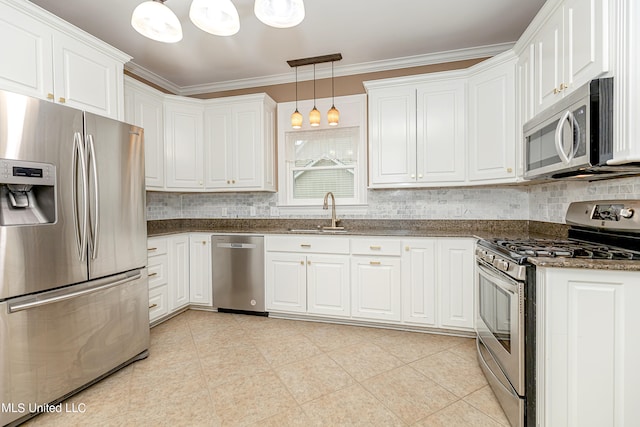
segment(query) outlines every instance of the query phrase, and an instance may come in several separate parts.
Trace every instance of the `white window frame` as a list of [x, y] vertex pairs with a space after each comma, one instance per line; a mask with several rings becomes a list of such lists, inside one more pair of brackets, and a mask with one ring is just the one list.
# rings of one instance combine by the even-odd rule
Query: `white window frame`
[[329, 130], [344, 127], [359, 127], [359, 140], [357, 150], [357, 163], [355, 167], [354, 186], [354, 198], [347, 200], [336, 199], [339, 212], [356, 214], [366, 212], [367, 204], [367, 131], [366, 108], [366, 94], [359, 95], [335, 97], [335, 106], [340, 112], [340, 124], [336, 127], [332, 127], [327, 124], [326, 112], [331, 108], [332, 102], [331, 98], [316, 99], [315, 105], [320, 110], [322, 119], [319, 127], [313, 128], [309, 125], [308, 112], [312, 109], [314, 104], [313, 100], [298, 100], [298, 109], [304, 116], [302, 129], [296, 130], [291, 128], [290, 118], [296, 107], [294, 102], [278, 103], [278, 177], [279, 181], [278, 200], [278, 206], [280, 213], [298, 214], [322, 214], [322, 200], [307, 199], [301, 200], [293, 200], [293, 183], [292, 166], [286, 161], [286, 145], [287, 133], [315, 130]]

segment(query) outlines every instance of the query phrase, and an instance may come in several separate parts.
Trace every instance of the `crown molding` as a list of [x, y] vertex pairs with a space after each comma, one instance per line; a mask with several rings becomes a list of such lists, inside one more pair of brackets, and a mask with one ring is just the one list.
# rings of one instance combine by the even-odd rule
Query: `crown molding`
[[[449, 62], [481, 58], [492, 57], [510, 49], [514, 46], [513, 42], [505, 43], [420, 55], [342, 66], [334, 64], [334, 76], [336, 77], [370, 73], [430, 65]], [[295, 81], [293, 73], [289, 73], [255, 78], [233, 80], [224, 82], [185, 86], [179, 86], [168, 80], [130, 61], [125, 67], [128, 71], [165, 89], [175, 94], [184, 96], [273, 85], [291, 83]], [[311, 70], [298, 70], [298, 82], [313, 80], [313, 74]], [[331, 78], [330, 66], [325, 69], [316, 70], [316, 79]]]
[[129, 61], [131, 62], [126, 63], [124, 67], [127, 71], [143, 79], [155, 84], [160, 87], [168, 91], [173, 94], [181, 95], [182, 88], [170, 81], [147, 69], [138, 65], [133, 61]]

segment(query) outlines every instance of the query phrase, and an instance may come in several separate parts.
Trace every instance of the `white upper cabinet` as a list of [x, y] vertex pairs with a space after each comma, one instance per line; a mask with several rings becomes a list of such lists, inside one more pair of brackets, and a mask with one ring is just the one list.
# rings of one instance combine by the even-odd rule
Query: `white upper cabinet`
[[162, 93], [129, 77], [125, 77], [125, 121], [144, 128], [145, 166], [146, 188], [152, 190], [164, 188], [164, 162], [165, 158], [164, 145], [164, 121], [163, 106], [164, 98]]
[[386, 184], [399, 184], [415, 182], [416, 164], [416, 89], [412, 86], [393, 86], [381, 88], [368, 89], [369, 115], [369, 122], [370, 166], [369, 171], [371, 188]]
[[12, 0], [0, 0], [0, 37], [5, 41], [0, 48], [0, 54], [3, 59], [0, 64], [0, 88], [64, 104], [114, 119], [122, 119], [124, 114], [123, 103], [123, 65], [131, 58], [29, 2]]
[[204, 114], [206, 174], [205, 188], [218, 191], [275, 191], [275, 128], [275, 102], [265, 94], [258, 94], [207, 101]]
[[536, 86], [535, 107], [537, 113], [552, 105], [559, 99], [594, 78], [607, 71], [609, 62], [607, 13], [605, 13], [607, 0], [565, 0], [553, 13], [534, 37]]
[[468, 106], [469, 110], [468, 131], [468, 161], [469, 181], [496, 182], [513, 182], [516, 177], [516, 145], [518, 141], [516, 133], [515, 114], [515, 66], [517, 59], [511, 50], [473, 67], [474, 72], [469, 79], [469, 91]]
[[465, 180], [464, 159], [465, 127], [465, 79], [457, 78], [455, 72], [450, 72], [365, 83], [369, 101], [369, 147], [370, 161], [369, 168], [370, 188], [419, 187], [437, 183], [441, 185], [459, 183]]
[[190, 100], [174, 96], [169, 99], [165, 99], [164, 108], [166, 163], [166, 188], [172, 190], [183, 190], [204, 189], [203, 170], [204, 166], [203, 157], [203, 116], [204, 108], [200, 100]]
[[453, 79], [451, 80], [424, 84], [417, 87], [417, 131], [416, 181], [421, 182], [460, 182], [465, 180], [465, 132], [466, 128], [465, 105], [465, 79]]

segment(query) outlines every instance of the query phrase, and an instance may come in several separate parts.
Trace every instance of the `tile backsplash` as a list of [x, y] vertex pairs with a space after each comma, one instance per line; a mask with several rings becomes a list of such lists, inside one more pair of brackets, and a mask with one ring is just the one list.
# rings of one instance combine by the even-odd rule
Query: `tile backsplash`
[[[505, 186], [423, 189], [373, 190], [368, 192], [368, 208], [356, 213], [341, 213], [338, 203], [338, 214], [340, 218], [393, 219], [487, 219], [531, 220], [564, 223], [564, 216], [569, 203], [573, 201], [603, 199], [640, 199], [640, 177], [591, 182], [579, 181], [556, 181], [539, 184]], [[318, 217], [318, 214], [303, 215], [287, 213], [277, 208], [277, 195], [273, 193], [177, 193], [147, 192], [147, 216], [149, 220], [188, 218], [271, 218], [275, 216], [282, 218], [293, 218]], [[317, 211], [322, 217], [328, 214]]]

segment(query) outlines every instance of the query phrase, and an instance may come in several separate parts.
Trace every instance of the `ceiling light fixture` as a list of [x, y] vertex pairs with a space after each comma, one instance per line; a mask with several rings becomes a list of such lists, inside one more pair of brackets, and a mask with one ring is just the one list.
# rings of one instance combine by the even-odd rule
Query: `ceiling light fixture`
[[164, 0], [150, 0], [138, 5], [133, 12], [131, 20], [131, 24], [135, 30], [144, 36], [157, 41], [168, 43], [174, 43], [182, 40], [182, 27], [175, 13], [164, 4]]
[[315, 104], [316, 100], [316, 81], [315, 74], [316, 64], [313, 64], [313, 93], [314, 105], [312, 109], [309, 114], [309, 122], [312, 127], [319, 127], [321, 119], [321, 115]]
[[258, 19], [267, 25], [277, 28], [288, 28], [298, 25], [305, 18], [305, 12], [303, 0], [255, 0], [254, 7], [254, 13]]
[[338, 109], [334, 106], [334, 61], [331, 61], [332, 71], [331, 81], [332, 87], [332, 105], [330, 109], [327, 114], [328, 122], [329, 126], [337, 126], [339, 123], [339, 113]]
[[202, 30], [211, 34], [221, 36], [229, 36], [237, 33], [240, 28], [239, 16], [236, 8], [230, 0], [193, 0], [190, 7], [189, 17], [194, 24]]
[[339, 112], [334, 104], [334, 62], [342, 59], [342, 55], [338, 53], [328, 55], [292, 60], [287, 60], [288, 66], [296, 68], [296, 108], [291, 117], [292, 125], [293, 129], [299, 129], [302, 125], [302, 115], [298, 112], [297, 103], [298, 99], [297, 86], [298, 82], [297, 67], [313, 64], [313, 92], [314, 106], [309, 115], [309, 119], [311, 127], [319, 127], [321, 120], [321, 115], [319, 111], [316, 107], [316, 64], [330, 62], [332, 67], [331, 73], [332, 93], [332, 108], [327, 112], [329, 126], [337, 126], [339, 123]]
[[291, 120], [291, 124], [293, 129], [300, 129], [302, 126], [303, 121], [303, 117], [302, 115], [298, 110], [298, 103], [297, 105], [298, 97], [298, 77], [297, 73], [298, 69], [299, 68], [295, 67], [296, 74], [295, 89], [296, 107], [294, 113], [292, 113]]
[[[132, 13], [131, 24], [135, 30], [144, 36], [157, 41], [168, 43], [174, 43], [182, 40], [182, 28], [179, 20], [173, 11], [164, 4], [166, 0], [148, 0], [138, 5]], [[238, 12], [231, 0], [193, 0], [190, 7], [189, 16], [191, 20], [198, 28], [213, 35], [224, 36], [234, 35], [239, 31], [240, 25]], [[257, 18], [267, 25], [278, 28], [288, 28], [299, 24], [304, 18], [305, 14], [303, 0], [255, 0], [254, 9]]]

